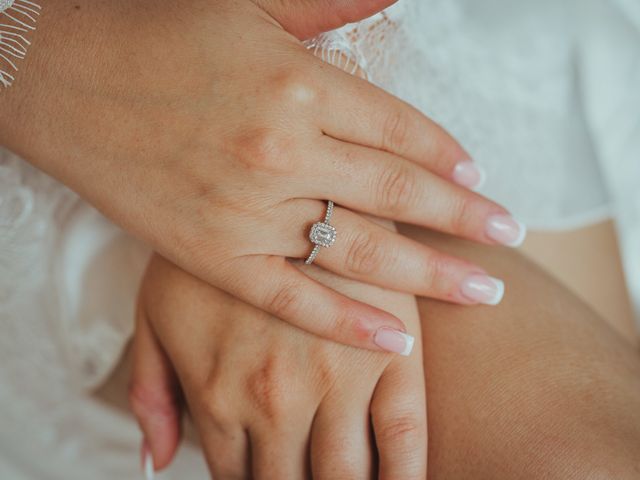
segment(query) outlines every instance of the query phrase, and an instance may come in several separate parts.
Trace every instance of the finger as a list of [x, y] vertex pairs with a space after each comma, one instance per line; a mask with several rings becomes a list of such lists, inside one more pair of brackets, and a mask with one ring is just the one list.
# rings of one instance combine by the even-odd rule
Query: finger
[[421, 362], [411, 362], [412, 359], [402, 359], [398, 358], [385, 370], [376, 387], [371, 406], [371, 412], [375, 438], [379, 459], [379, 480], [393, 480], [401, 478], [405, 480], [422, 480], [426, 479], [427, 459], [427, 438], [426, 407], [424, 378], [420, 370]]
[[[205, 379], [187, 375], [181, 375], [185, 384], [185, 398], [194, 421], [194, 425], [197, 430], [209, 470], [215, 480], [232, 480], [250, 478], [250, 456], [249, 443], [246, 431], [237, 415], [237, 404], [231, 396], [233, 389], [221, 380], [219, 366], [216, 359], [213, 364], [208, 365], [208, 374]], [[200, 352], [200, 364], [206, 356], [204, 352]], [[212, 355], [210, 350], [208, 355], [217, 358], [218, 354]], [[209, 305], [212, 309], [216, 307]]]
[[372, 478], [372, 451], [373, 447], [369, 424], [369, 407], [367, 402], [346, 407], [337, 402], [328, 401], [320, 406], [313, 424], [311, 436], [311, 459], [312, 479], [317, 480], [336, 480], [367, 479]]
[[289, 424], [277, 429], [271, 428], [263, 431], [255, 429], [251, 432], [251, 455], [253, 478], [257, 480], [302, 479], [309, 478], [308, 471], [308, 444], [309, 428], [303, 428], [298, 424]]
[[240, 426], [222, 431], [205, 422], [199, 422], [198, 429], [206, 461], [213, 478], [217, 480], [242, 480], [250, 477], [250, 461], [249, 444], [246, 433]]
[[[467, 305], [482, 303], [489, 304], [498, 304], [504, 291], [501, 281], [488, 276], [483, 269], [469, 262], [437, 251], [373, 222], [347, 209], [334, 207], [331, 222], [337, 232], [335, 243], [329, 248], [322, 248], [314, 263], [342, 276], [390, 289]], [[322, 212], [326, 207], [324, 203], [297, 200], [284, 207], [284, 216], [290, 224], [292, 218], [299, 218], [300, 232], [291, 243], [276, 246], [272, 254], [302, 258], [309, 254], [311, 244], [308, 237], [310, 227], [305, 219], [321, 218]]]
[[331, 89], [331, 95], [321, 96], [324, 102], [319, 102], [318, 125], [327, 135], [348, 142], [383, 150], [405, 158], [443, 177], [454, 181], [464, 186], [473, 188], [477, 187], [482, 179], [482, 170], [471, 161], [471, 157], [457, 141], [443, 128], [407, 103], [362, 79], [350, 75], [336, 68], [328, 67], [319, 75], [326, 77], [325, 85], [334, 85], [339, 82], [340, 88]]
[[352, 145], [327, 138], [323, 156], [335, 159], [336, 163], [318, 161], [314, 163], [317, 175], [310, 190], [299, 192], [300, 196], [332, 200], [346, 207], [381, 217], [422, 226], [482, 243], [520, 246], [526, 232], [523, 225], [518, 222], [500, 205], [476, 193], [447, 181], [407, 160], [391, 154], [364, 147]]
[[402, 321], [389, 313], [345, 296], [308, 277], [281, 256], [254, 255], [237, 258], [227, 264], [225, 271], [217, 273], [227, 279], [225, 287], [233, 295], [257, 307], [310, 333], [344, 344], [367, 349], [389, 351], [406, 355], [410, 353], [414, 339], [405, 333], [406, 329]]
[[[129, 393], [129, 399], [132, 410], [144, 434], [143, 450], [148, 450], [153, 461], [154, 470], [161, 470], [171, 462], [177, 450], [180, 439], [180, 421], [182, 410], [179, 399], [179, 387], [173, 368], [150, 328], [144, 314], [139, 312], [133, 344], [133, 361]], [[143, 452], [143, 457], [148, 452]]]

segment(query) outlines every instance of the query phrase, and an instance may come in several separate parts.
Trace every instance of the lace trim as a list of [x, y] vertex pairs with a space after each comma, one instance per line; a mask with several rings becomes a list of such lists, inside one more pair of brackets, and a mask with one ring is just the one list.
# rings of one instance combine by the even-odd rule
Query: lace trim
[[30, 41], [24, 36], [35, 29], [37, 18], [40, 14], [41, 7], [28, 0], [0, 0], [0, 86], [9, 87], [15, 79], [12, 73], [18, 72], [17, 62], [25, 58]]
[[370, 81], [364, 57], [354, 50], [353, 46], [347, 38], [338, 31], [329, 34], [322, 34], [311, 40], [306, 41], [305, 45], [314, 55], [322, 60], [339, 68], [352, 75], [359, 75]]

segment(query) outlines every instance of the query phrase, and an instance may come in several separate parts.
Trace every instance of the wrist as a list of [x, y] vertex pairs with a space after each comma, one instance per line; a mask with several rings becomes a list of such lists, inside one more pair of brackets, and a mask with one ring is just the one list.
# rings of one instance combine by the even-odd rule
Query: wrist
[[41, 11], [37, 29], [29, 34], [30, 47], [27, 56], [21, 61], [12, 87], [0, 89], [0, 143], [46, 171], [54, 166], [43, 164], [59, 157], [58, 146], [73, 135], [67, 114], [73, 104], [79, 102], [78, 90], [91, 85], [97, 65], [105, 61], [104, 57], [97, 55], [102, 38], [107, 34], [106, 29], [107, 17], [103, 14], [109, 9], [100, 6], [100, 2], [78, 0], [72, 3], [61, 0], [47, 0]]

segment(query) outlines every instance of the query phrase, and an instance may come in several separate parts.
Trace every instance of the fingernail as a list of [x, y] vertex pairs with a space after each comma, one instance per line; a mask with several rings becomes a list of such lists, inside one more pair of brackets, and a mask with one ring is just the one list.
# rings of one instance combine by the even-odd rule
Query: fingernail
[[471, 160], [464, 160], [456, 165], [453, 172], [453, 178], [454, 182], [462, 186], [475, 190], [480, 188], [484, 183], [486, 179], [486, 172], [481, 167]]
[[146, 440], [143, 443], [142, 448], [143, 468], [146, 480], [154, 480], [154, 463], [151, 451]]
[[413, 336], [407, 334], [400, 331], [384, 327], [377, 330], [374, 336], [374, 343], [384, 350], [406, 356], [410, 355], [414, 345], [415, 340]]
[[504, 282], [496, 278], [481, 274], [474, 274], [469, 276], [462, 282], [461, 289], [462, 294], [470, 300], [489, 305], [496, 305], [500, 303], [504, 295]]
[[486, 233], [488, 237], [501, 244], [512, 247], [518, 247], [523, 243], [527, 233], [526, 225], [516, 220], [512, 216], [505, 214], [499, 214], [489, 217], [486, 227]]

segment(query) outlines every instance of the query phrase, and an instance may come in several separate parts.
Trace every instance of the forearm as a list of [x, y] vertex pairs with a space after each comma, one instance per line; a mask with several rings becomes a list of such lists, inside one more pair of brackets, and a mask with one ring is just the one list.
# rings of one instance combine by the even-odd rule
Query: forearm
[[[101, 38], [99, 32], [107, 21], [100, 22], [102, 6], [86, 0], [71, 3], [63, 0], [48, 0], [43, 5], [36, 30], [29, 33], [30, 46], [26, 57], [20, 63], [14, 84], [10, 88], [0, 89], [0, 143], [30, 159], [41, 160], [39, 154], [49, 135], [63, 133], [65, 104], [79, 100], [69, 95], [72, 83], [78, 83], [77, 78], [90, 75], [89, 71], [97, 62], [91, 58], [96, 50], [93, 44]], [[54, 146], [59, 142], [49, 142]]]
[[[185, 153], [182, 140], [190, 138], [187, 123], [178, 121], [172, 114], [177, 111], [188, 87], [179, 84], [189, 59], [173, 62], [174, 71], [167, 72], [157, 66], [163, 56], [180, 58], [185, 42], [189, 42], [187, 19], [179, 17], [176, 2], [139, 0], [132, 1], [46, 0], [36, 29], [31, 38], [32, 44], [12, 87], [0, 91], [0, 143], [75, 191], [116, 222], [126, 227], [141, 224], [139, 219], [128, 221], [112, 211], [131, 212], [131, 197], [120, 204], [113, 197], [113, 193], [127, 183], [141, 185], [161, 150], [167, 157], [178, 158]], [[180, 29], [169, 28], [170, 22], [185, 23]], [[176, 105], [168, 114], [166, 104]], [[193, 10], [183, 15], [193, 15]]]
[[[85, 0], [47, 0], [43, 5], [37, 28], [29, 37], [31, 44], [12, 87], [0, 90], [0, 144], [9, 148], [43, 170], [66, 183], [75, 183], [71, 180], [90, 166], [91, 152], [98, 151], [113, 138], [122, 144], [123, 132], [130, 128], [131, 135], [136, 133], [131, 121], [134, 114], [131, 98], [149, 90], [150, 81], [161, 82], [162, 72], [154, 71], [152, 59], [143, 68], [133, 51], [147, 50], [147, 57], [159, 54], [153, 50], [154, 40], [163, 34], [158, 27], [162, 22], [153, 21], [153, 16], [170, 15], [165, 1], [153, 2], [154, 8], [146, 8], [150, 2], [111, 0], [107, 1]], [[165, 52], [170, 56], [176, 52]], [[88, 122], [92, 128], [85, 128]]]

